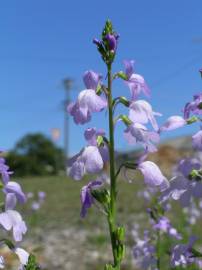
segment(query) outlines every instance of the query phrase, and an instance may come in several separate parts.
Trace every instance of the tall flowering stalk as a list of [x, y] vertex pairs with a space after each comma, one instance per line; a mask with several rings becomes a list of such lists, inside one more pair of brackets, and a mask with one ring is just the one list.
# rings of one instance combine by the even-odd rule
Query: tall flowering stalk
[[[154, 190], [149, 192], [145, 191], [140, 195], [144, 197], [148, 206], [147, 211], [150, 218], [151, 232], [145, 231], [144, 239], [140, 239], [137, 227], [134, 229], [133, 233], [136, 243], [133, 249], [133, 255], [136, 265], [142, 269], [146, 270], [151, 269], [162, 269], [162, 260], [169, 260], [171, 269], [202, 269], [202, 252], [193, 246], [197, 245], [198, 236], [193, 235], [194, 230], [194, 226], [201, 216], [202, 180], [202, 166], [201, 161], [202, 139], [202, 133], [201, 128], [198, 132], [192, 136], [192, 144], [194, 151], [194, 156], [187, 156], [180, 160], [173, 170], [171, 179], [168, 186], [160, 195]], [[183, 116], [176, 115], [169, 117], [163, 125], [159, 129], [159, 133], [169, 131], [195, 123], [201, 123], [202, 107], [202, 93], [195, 94], [192, 101], [187, 102], [183, 110]], [[183, 214], [177, 222], [182, 225], [177, 229], [172, 225], [171, 220], [166, 216], [168, 212], [173, 211], [173, 201], [179, 201]], [[156, 233], [157, 237], [153, 237]], [[200, 68], [200, 73], [202, 73]]]
[[[81, 213], [81, 217], [85, 217], [89, 208], [95, 203], [100, 204], [102, 211], [107, 217], [109, 228], [113, 257], [113, 263], [105, 265], [105, 270], [120, 270], [122, 261], [125, 255], [125, 247], [124, 243], [125, 235], [125, 230], [124, 226], [118, 226], [116, 217], [117, 188], [117, 183], [118, 177], [122, 169], [128, 169], [139, 170], [142, 174], [146, 184], [152, 187], [159, 187], [161, 191], [165, 190], [169, 185], [167, 180], [160, 170], [157, 165], [150, 161], [145, 160], [149, 152], [155, 152], [157, 149], [155, 145], [159, 140], [159, 129], [156, 120], [156, 116], [160, 116], [161, 114], [154, 112], [151, 105], [146, 100], [137, 100], [141, 93], [149, 97], [150, 93], [149, 89], [144, 79], [141, 75], [134, 73], [133, 69], [134, 61], [124, 61], [125, 72], [122, 71], [112, 74], [112, 65], [116, 55], [119, 36], [114, 30], [110, 21], [107, 21], [101, 36], [101, 40], [95, 39], [93, 41], [97, 48], [107, 68], [107, 87], [102, 82], [102, 76], [94, 71], [86, 71], [83, 78], [86, 89], [80, 92], [77, 101], [70, 104], [67, 109], [76, 124], [84, 124], [90, 121], [93, 113], [108, 109], [109, 138], [107, 138], [104, 131], [93, 128], [89, 128], [84, 132], [84, 136], [87, 142], [87, 146], [83, 148], [80, 152], [69, 160], [68, 167], [68, 172], [70, 176], [76, 180], [80, 180], [86, 174], [102, 173], [105, 164], [108, 162], [110, 166], [109, 173], [110, 187], [107, 186], [105, 174], [100, 174], [98, 178], [84, 186], [81, 191], [81, 200], [82, 206]], [[131, 162], [125, 162], [116, 169], [115, 158], [114, 133], [114, 127], [121, 120], [127, 128], [124, 131], [124, 136], [128, 143], [141, 145], [144, 151], [137, 161]], [[131, 97], [129, 100], [123, 96], [113, 98], [112, 85], [114, 79], [121, 78], [130, 89]], [[125, 106], [129, 111], [128, 115], [123, 114], [116, 116], [114, 115], [118, 104]], [[144, 125], [148, 123], [152, 125], [152, 132]]]
[[[115, 168], [114, 147], [114, 130], [113, 113], [113, 109], [112, 88], [112, 76], [111, 72], [112, 64], [110, 61], [107, 64], [108, 74], [107, 72], [108, 80], [108, 90], [107, 94], [108, 100], [109, 122], [109, 150], [110, 172], [110, 205], [108, 213], [108, 220], [111, 239], [111, 242], [114, 260], [114, 266], [118, 269], [120, 269], [120, 262], [121, 258], [118, 258], [117, 248], [116, 229], [116, 185]], [[110, 37], [113, 39], [114, 37], [115, 36]]]

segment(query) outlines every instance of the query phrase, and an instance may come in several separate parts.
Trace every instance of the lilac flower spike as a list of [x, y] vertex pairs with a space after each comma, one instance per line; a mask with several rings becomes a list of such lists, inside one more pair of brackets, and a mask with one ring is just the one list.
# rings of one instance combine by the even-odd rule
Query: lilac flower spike
[[155, 116], [161, 116], [161, 114], [153, 111], [151, 105], [147, 102], [144, 100], [139, 100], [137, 101], [133, 101], [130, 106], [129, 109], [129, 117], [133, 122], [138, 123], [145, 124], [149, 122], [151, 123], [153, 127], [156, 131], [158, 130], [158, 126]]
[[202, 130], [198, 131], [195, 135], [192, 136], [192, 140], [193, 148], [200, 151], [202, 150]]
[[13, 236], [14, 238], [17, 242], [22, 240], [22, 235], [26, 233], [27, 229], [25, 222], [23, 221], [21, 216], [17, 211], [13, 210], [16, 204], [16, 198], [14, 194], [10, 193], [6, 195], [5, 212], [4, 212], [0, 214], [0, 223], [3, 227], [4, 229], [10, 231], [12, 228], [13, 230]]
[[76, 102], [70, 103], [67, 108], [67, 110], [73, 118], [76, 124], [85, 124], [85, 123], [90, 121], [92, 112], [99, 112], [103, 110], [107, 105], [107, 103], [106, 99], [97, 95], [96, 92], [97, 87], [101, 78], [102, 77], [98, 74], [92, 71], [86, 71], [83, 78], [85, 85], [88, 88], [82, 91], [81, 91]]
[[165, 176], [162, 174], [158, 166], [154, 163], [150, 161], [144, 161], [138, 165], [138, 169], [141, 171], [144, 177], [144, 180], [147, 185], [151, 187], [160, 187], [160, 190], [163, 191], [169, 187], [169, 183]]
[[180, 116], [172, 116], [168, 118], [165, 123], [161, 126], [159, 130], [160, 132], [164, 131], [168, 131], [172, 130], [185, 126], [187, 123], [185, 119], [184, 121], [184, 118]]
[[91, 194], [91, 190], [99, 188], [103, 183], [102, 181], [98, 180], [94, 181], [89, 182], [86, 186], [84, 186], [81, 190], [80, 198], [82, 206], [81, 212], [80, 214], [83, 219], [85, 217], [87, 213], [87, 209], [91, 207], [94, 202], [94, 199], [92, 195]]
[[159, 134], [155, 132], [149, 131], [148, 131], [146, 127], [138, 123], [134, 123], [134, 124], [129, 125], [125, 131], [124, 132], [124, 136], [126, 140], [127, 140], [129, 144], [137, 144], [137, 143], [141, 144], [144, 148], [146, 150], [149, 152], [154, 152], [158, 150], [154, 144], [154, 143], [158, 143], [160, 139]]
[[133, 64], [134, 66], [134, 62], [133, 60], [127, 61], [129, 60], [124, 60], [124, 64], [126, 72], [126, 74], [128, 78], [127, 82], [126, 82], [130, 90], [132, 96], [132, 100], [136, 100], [139, 94], [142, 92], [147, 96], [150, 96], [150, 91], [144, 79], [141, 75], [134, 73]]

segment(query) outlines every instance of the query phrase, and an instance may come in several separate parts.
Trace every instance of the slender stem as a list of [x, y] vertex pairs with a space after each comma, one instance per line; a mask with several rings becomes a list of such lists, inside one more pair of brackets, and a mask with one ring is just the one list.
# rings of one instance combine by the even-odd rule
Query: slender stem
[[157, 269], [160, 270], [161, 263], [160, 262], [160, 233], [158, 230], [157, 235], [157, 243], [156, 247], [157, 251], [156, 250], [157, 254]]
[[110, 209], [108, 217], [109, 228], [110, 232], [111, 241], [112, 249], [114, 260], [114, 266], [117, 270], [120, 269], [120, 262], [117, 257], [116, 248], [116, 238], [115, 234], [116, 226], [116, 186], [115, 167], [114, 146], [114, 134], [113, 113], [113, 109], [112, 88], [112, 79], [111, 68], [111, 64], [110, 64], [106, 67], [108, 67], [108, 100], [109, 120], [109, 146], [110, 166]]

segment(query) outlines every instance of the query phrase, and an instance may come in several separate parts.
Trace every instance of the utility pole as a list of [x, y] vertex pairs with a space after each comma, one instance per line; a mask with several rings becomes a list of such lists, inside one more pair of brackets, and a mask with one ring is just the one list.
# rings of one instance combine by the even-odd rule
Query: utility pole
[[69, 117], [67, 111], [67, 107], [70, 102], [70, 90], [72, 89], [73, 81], [73, 80], [67, 77], [63, 81], [63, 85], [65, 92], [64, 109], [64, 134], [63, 132], [64, 138], [64, 152], [66, 161], [69, 156]]

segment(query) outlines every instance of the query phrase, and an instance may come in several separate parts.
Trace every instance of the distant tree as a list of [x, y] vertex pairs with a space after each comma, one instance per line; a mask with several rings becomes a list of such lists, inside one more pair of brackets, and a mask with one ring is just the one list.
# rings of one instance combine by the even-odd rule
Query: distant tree
[[58, 174], [62, 170], [64, 170], [64, 165], [65, 161], [64, 156], [62, 149], [58, 148], [52, 141], [42, 134], [38, 133], [34, 134], [28, 134], [18, 141], [13, 150], [9, 152], [7, 159], [9, 165], [11, 169], [15, 171], [15, 175], [20, 175], [18, 176], [27, 175], [51, 175]]

